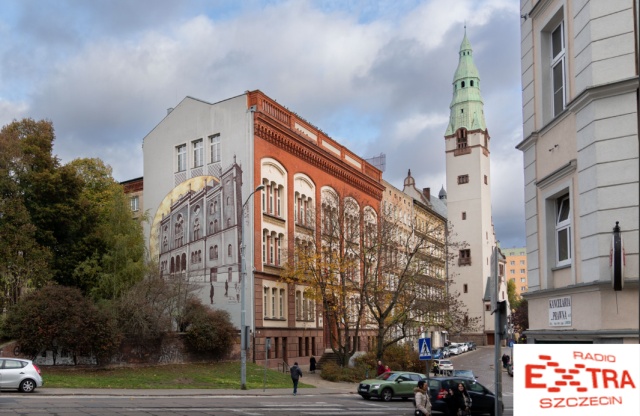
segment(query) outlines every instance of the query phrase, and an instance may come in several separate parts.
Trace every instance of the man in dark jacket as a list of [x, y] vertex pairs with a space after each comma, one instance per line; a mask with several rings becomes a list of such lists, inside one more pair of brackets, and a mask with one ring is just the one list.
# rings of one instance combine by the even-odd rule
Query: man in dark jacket
[[290, 369], [291, 376], [293, 383], [293, 395], [295, 396], [297, 393], [297, 389], [299, 378], [302, 377], [302, 372], [297, 362], [294, 362], [294, 364]]

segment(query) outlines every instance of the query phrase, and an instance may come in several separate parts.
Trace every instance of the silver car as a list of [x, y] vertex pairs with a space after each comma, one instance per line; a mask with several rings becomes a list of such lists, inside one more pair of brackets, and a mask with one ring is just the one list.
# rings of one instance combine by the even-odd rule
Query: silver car
[[0, 357], [0, 389], [18, 389], [20, 392], [29, 393], [33, 392], [36, 388], [43, 386], [43, 381], [39, 367], [30, 360], [17, 358], [6, 358]]

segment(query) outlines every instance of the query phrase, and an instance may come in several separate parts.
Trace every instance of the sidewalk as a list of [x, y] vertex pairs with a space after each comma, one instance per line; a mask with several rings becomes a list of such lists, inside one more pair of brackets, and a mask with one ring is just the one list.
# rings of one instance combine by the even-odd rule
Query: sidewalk
[[[67, 395], [78, 396], [120, 396], [143, 397], [178, 396], [269, 396], [292, 395], [292, 388], [271, 388], [267, 385], [265, 389], [260, 388], [247, 390], [233, 389], [118, 389], [81, 389], [47, 388], [45, 383], [44, 387], [36, 389], [34, 393], [40, 396], [63, 396]], [[300, 366], [303, 372], [301, 383], [315, 386], [315, 388], [298, 388], [298, 395], [356, 394], [358, 383], [334, 382], [326, 381], [321, 378], [318, 370], [315, 374], [309, 373], [308, 366]]]

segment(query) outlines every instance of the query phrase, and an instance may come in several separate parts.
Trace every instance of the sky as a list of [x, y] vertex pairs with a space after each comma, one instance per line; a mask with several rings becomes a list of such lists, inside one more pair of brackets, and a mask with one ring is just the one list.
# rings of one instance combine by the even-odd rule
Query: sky
[[112, 167], [114, 179], [122, 181], [142, 176], [142, 138], [186, 95], [212, 103], [258, 89], [323, 130], [327, 134], [363, 158], [386, 154], [384, 179], [401, 190], [409, 168], [418, 188], [430, 188], [435, 195], [446, 184], [444, 141], [460, 44], [466, 30], [480, 75], [486, 122], [491, 138], [492, 213], [497, 238], [504, 248], [525, 247], [523, 154], [514, 148], [522, 139], [520, 66], [520, 0], [31, 0], [1, 0], [0, 7], [0, 126], [24, 118], [52, 120], [56, 133], [54, 152], [64, 164], [76, 158], [98, 157]]

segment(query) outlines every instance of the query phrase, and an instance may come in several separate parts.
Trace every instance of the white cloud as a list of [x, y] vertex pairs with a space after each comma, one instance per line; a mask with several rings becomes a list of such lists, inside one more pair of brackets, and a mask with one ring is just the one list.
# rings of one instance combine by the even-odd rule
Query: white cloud
[[[364, 157], [387, 153], [386, 179], [400, 188], [409, 168], [421, 187], [431, 187], [437, 193], [444, 182], [444, 131], [448, 117], [452, 81], [465, 21], [482, 79], [487, 122], [492, 138], [494, 213], [497, 228], [507, 216], [510, 224], [523, 223], [522, 201], [507, 196], [522, 194], [522, 168], [512, 161], [522, 159], [514, 147], [520, 140], [521, 131], [518, 4], [512, 0], [397, 1], [391, 9], [385, 2], [253, 1], [248, 3], [218, 2], [206, 8], [199, 2], [155, 2], [152, 18], [137, 13], [150, 3], [87, 2], [78, 10], [70, 4], [58, 11], [54, 8], [24, 8], [18, 22], [56, 20], [56, 13], [64, 13], [65, 32], [49, 42], [44, 34], [62, 30], [60, 24], [50, 25], [47, 30], [30, 30], [0, 17], [0, 34], [11, 33], [0, 48], [3, 80], [0, 89], [0, 123], [23, 117], [52, 119], [57, 135], [55, 150], [64, 162], [79, 157], [100, 157], [114, 168], [114, 176], [121, 181], [142, 175], [141, 139], [162, 119], [168, 109], [188, 95], [214, 102], [258, 88]], [[524, 231], [505, 230], [515, 236]], [[123, 7], [117, 14], [112, 7]]]

